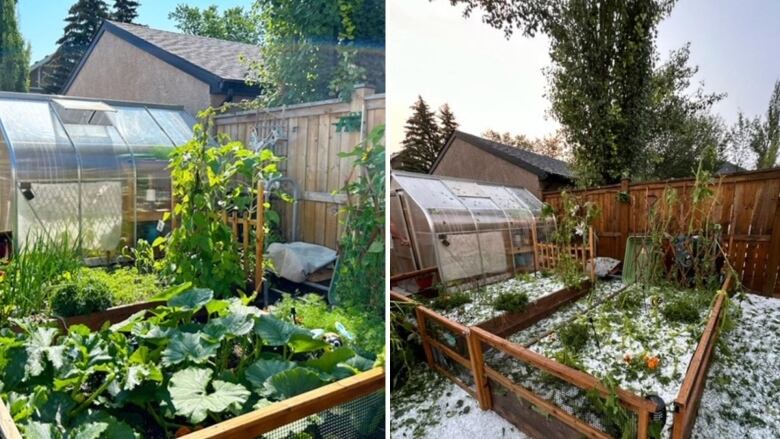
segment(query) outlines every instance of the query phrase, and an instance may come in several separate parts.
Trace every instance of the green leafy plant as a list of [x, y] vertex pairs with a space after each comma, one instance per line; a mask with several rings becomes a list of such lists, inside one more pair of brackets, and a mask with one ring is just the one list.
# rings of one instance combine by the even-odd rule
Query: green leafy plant
[[453, 292], [449, 293], [445, 292], [436, 296], [431, 302], [431, 307], [442, 310], [448, 310], [456, 308], [473, 301], [470, 295], [464, 292]]
[[584, 267], [580, 260], [573, 255], [570, 249], [573, 244], [579, 243], [587, 246], [590, 238], [589, 231], [590, 226], [600, 213], [598, 207], [592, 202], [586, 202], [568, 192], [562, 191], [560, 199], [560, 205], [555, 209], [548, 204], [543, 205], [542, 218], [555, 218], [555, 228], [550, 238], [557, 248], [555, 265], [553, 270], [567, 287], [577, 286], [582, 280]]
[[526, 309], [529, 299], [526, 292], [520, 292], [516, 293], [506, 292], [497, 296], [494, 302], [494, 308], [498, 310], [513, 312], [521, 312]]
[[557, 333], [563, 346], [571, 352], [577, 353], [584, 348], [590, 337], [589, 327], [585, 322], [573, 321], [560, 328]]
[[384, 125], [380, 125], [371, 131], [366, 140], [349, 153], [341, 153], [340, 158], [353, 158], [353, 169], [348, 182], [340, 191], [347, 196], [346, 206], [342, 208], [344, 231], [339, 241], [340, 259], [335, 293], [337, 303], [358, 307], [364, 307], [383, 315], [385, 300], [385, 254], [384, 250], [385, 192], [385, 149], [382, 143], [384, 136]]
[[171, 152], [170, 167], [173, 183], [173, 195], [177, 200], [174, 214], [177, 218], [177, 227], [165, 238], [158, 238], [153, 245], [158, 246], [166, 251], [163, 272], [176, 282], [192, 282], [196, 285], [213, 289], [219, 296], [225, 296], [235, 289], [245, 289], [247, 280], [242, 263], [242, 254], [229, 226], [224, 220], [225, 212], [238, 211], [250, 213], [257, 210], [256, 189], [258, 181], [278, 174], [277, 164], [281, 160], [268, 149], [257, 152], [247, 149], [242, 143], [230, 140], [223, 134], [218, 135], [215, 143], [209, 135], [213, 127], [214, 110], [206, 110], [200, 114], [202, 124], [195, 125], [193, 139]]
[[113, 298], [108, 285], [99, 279], [77, 276], [57, 286], [51, 302], [52, 309], [56, 315], [63, 317], [68, 317], [88, 314], [105, 310], [113, 306]]
[[700, 310], [695, 300], [695, 295], [693, 294], [683, 294], [665, 303], [662, 309], [662, 313], [668, 320], [673, 321], [687, 323], [697, 323], [700, 319]]
[[165, 306], [137, 313], [122, 322], [94, 331], [80, 325], [71, 326], [67, 332], [21, 320], [16, 322], [21, 331], [0, 330], [0, 396], [10, 409], [13, 419], [25, 435], [34, 436], [42, 432], [52, 437], [66, 437], [90, 430], [90, 437], [171, 437], [177, 432], [208, 426], [371, 368], [375, 364], [348, 347], [336, 348], [323, 341], [312, 331], [246, 305], [247, 298], [216, 299], [210, 289], [191, 289], [170, 299]]
[[138, 272], [146, 274], [153, 273], [155, 270], [155, 258], [154, 247], [147, 241], [143, 239], [139, 239], [134, 247], [125, 247], [123, 250], [123, 255], [132, 259], [133, 264]]
[[75, 275], [90, 281], [94, 281], [102, 283], [106, 285], [111, 294], [112, 301], [114, 305], [129, 304], [144, 301], [161, 293], [164, 289], [158, 277], [152, 274], [145, 274], [141, 272], [135, 267], [87, 268], [83, 267], [77, 271]]

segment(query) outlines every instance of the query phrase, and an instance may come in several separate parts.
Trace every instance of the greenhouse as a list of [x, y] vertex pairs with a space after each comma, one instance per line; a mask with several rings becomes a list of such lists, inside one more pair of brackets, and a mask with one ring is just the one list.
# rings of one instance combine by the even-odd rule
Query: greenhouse
[[391, 176], [390, 209], [394, 238], [401, 237], [409, 243], [402, 246], [394, 242], [392, 266], [395, 274], [438, 267], [441, 282], [449, 287], [467, 289], [496, 282], [520, 272], [535, 271], [534, 244], [538, 241], [544, 241], [556, 220], [542, 218], [542, 202], [525, 189], [437, 176], [394, 171]]
[[9, 244], [16, 249], [35, 239], [77, 238], [86, 254], [99, 255], [110, 254], [123, 246], [141, 239], [151, 240], [164, 231], [163, 215], [171, 209], [171, 182], [167, 167], [169, 150], [191, 139], [194, 119], [178, 107], [32, 94], [0, 93], [0, 231], [3, 235], [7, 253]]

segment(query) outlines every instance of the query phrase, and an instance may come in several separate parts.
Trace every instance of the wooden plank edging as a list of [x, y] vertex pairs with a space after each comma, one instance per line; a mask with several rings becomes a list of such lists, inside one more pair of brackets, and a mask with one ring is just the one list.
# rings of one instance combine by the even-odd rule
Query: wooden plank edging
[[239, 439], [258, 436], [290, 423], [338, 405], [346, 403], [378, 391], [384, 388], [384, 368], [378, 367], [368, 371], [355, 375], [288, 399], [237, 417], [222, 422], [207, 428], [182, 436], [187, 439], [214, 439], [218, 438]]
[[3, 437], [5, 439], [22, 439], [22, 436], [13, 420], [9, 409], [5, 405], [0, 397], [0, 437]]

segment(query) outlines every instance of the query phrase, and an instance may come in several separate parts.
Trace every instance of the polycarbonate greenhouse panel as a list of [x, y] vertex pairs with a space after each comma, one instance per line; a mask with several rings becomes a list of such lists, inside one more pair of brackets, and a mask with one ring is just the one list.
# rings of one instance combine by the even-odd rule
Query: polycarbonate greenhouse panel
[[113, 251], [140, 238], [153, 239], [160, 234], [157, 223], [171, 207], [171, 182], [167, 167], [169, 155], [174, 145], [183, 144], [191, 138], [194, 120], [181, 110], [175, 108], [30, 94], [0, 93], [0, 222], [1, 232], [12, 232], [17, 246], [37, 237], [54, 238], [67, 234], [71, 239], [81, 238], [81, 246], [87, 253]]
[[391, 177], [393, 190], [397, 193], [403, 193], [407, 202], [403, 212], [415, 239], [413, 243], [419, 261], [426, 253], [435, 255], [435, 263], [418, 269], [438, 266], [443, 283], [449, 285], [460, 285], [463, 289], [492, 282], [519, 270], [533, 270], [533, 237], [532, 228], [536, 226], [542, 203], [525, 189], [505, 187], [497, 185], [438, 176], [396, 172]]

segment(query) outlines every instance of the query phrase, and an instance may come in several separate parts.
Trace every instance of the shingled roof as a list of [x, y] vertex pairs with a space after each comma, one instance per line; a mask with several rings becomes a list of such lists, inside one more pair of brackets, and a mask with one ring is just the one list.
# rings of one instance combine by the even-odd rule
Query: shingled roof
[[138, 25], [105, 20], [80, 64], [71, 75], [64, 88], [66, 92], [77, 74], [104, 32], [109, 32], [143, 50], [209, 84], [214, 92], [224, 92], [227, 84], [244, 86], [248, 70], [240, 60], [242, 55], [254, 60], [260, 58], [260, 47], [254, 45], [160, 30]]
[[436, 168], [454, 140], [458, 138], [482, 150], [527, 170], [539, 176], [539, 178], [544, 179], [551, 175], [569, 179], [573, 179], [574, 175], [570, 170], [565, 162], [546, 156], [512, 146], [496, 142], [480, 137], [460, 131], [455, 131], [442, 149], [432, 167], [431, 172]]

